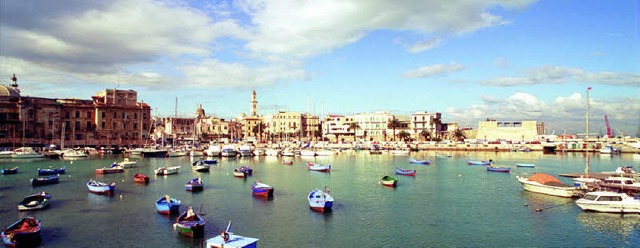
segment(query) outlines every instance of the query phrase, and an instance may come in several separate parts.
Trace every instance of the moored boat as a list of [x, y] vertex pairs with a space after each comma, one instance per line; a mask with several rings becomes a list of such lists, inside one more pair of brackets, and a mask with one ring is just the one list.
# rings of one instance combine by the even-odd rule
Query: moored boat
[[586, 190], [579, 187], [564, 184], [556, 178], [548, 174], [542, 173], [537, 173], [528, 178], [520, 176], [516, 176], [518, 181], [522, 184], [525, 190], [527, 191], [561, 197], [575, 197], [582, 196]]
[[200, 191], [204, 189], [204, 181], [199, 177], [198, 177], [191, 180], [185, 184], [186, 190], [191, 191]]
[[40, 234], [41, 230], [41, 222], [33, 217], [28, 216], [10, 225], [1, 232], [0, 235], [5, 245], [9, 247], [33, 247], [39, 245], [41, 242], [41, 238]]
[[68, 149], [61, 152], [61, 156], [64, 158], [73, 158], [88, 157], [88, 155], [84, 150]]
[[489, 161], [467, 161], [467, 164], [470, 165], [478, 165], [483, 166], [490, 165], [492, 162], [492, 160], [487, 160]]
[[173, 166], [171, 167], [163, 167], [159, 168], [154, 171], [156, 175], [164, 175], [177, 174], [179, 170], [180, 166]]
[[59, 181], [59, 176], [57, 175], [54, 175], [50, 176], [46, 176], [38, 177], [30, 179], [31, 185], [34, 186], [39, 186], [51, 184], [57, 184]]
[[12, 174], [16, 174], [18, 171], [18, 166], [14, 166], [16, 167], [6, 169], [2, 169], [1, 172], [1, 174], [6, 175]]
[[397, 186], [397, 179], [395, 177], [387, 175], [385, 175], [380, 181], [380, 183], [384, 186], [393, 187]]
[[415, 176], [417, 171], [414, 169], [415, 170], [406, 169], [402, 169], [398, 167], [395, 167], [395, 173], [400, 175], [409, 176]]
[[494, 172], [498, 172], [509, 173], [510, 172], [510, 168], [508, 167], [496, 167], [490, 165], [486, 166], [487, 170], [488, 171]]
[[9, 156], [13, 159], [20, 159], [39, 158], [44, 158], [43, 154], [37, 152], [30, 147], [22, 147], [15, 149]]
[[221, 150], [221, 156], [224, 157], [236, 157], [238, 154], [238, 152], [233, 145], [224, 145]]
[[583, 198], [576, 200], [576, 204], [584, 211], [590, 211], [612, 213], [618, 213], [622, 214], [627, 213], [640, 213], [640, 199], [635, 198], [623, 193], [603, 191], [597, 191], [595, 192], [589, 192], [585, 194]]
[[168, 151], [169, 150], [163, 149], [152, 148], [148, 148], [141, 151], [141, 155], [145, 158], [164, 158], [169, 156]]
[[189, 209], [178, 217], [175, 224], [173, 224], [173, 228], [180, 234], [186, 236], [194, 238], [202, 238], [204, 235], [204, 231], [205, 221], [203, 217], [193, 211], [192, 207], [189, 207]]
[[294, 162], [291, 160], [283, 160], [282, 163], [286, 165], [293, 165]]
[[221, 232], [221, 234], [212, 238], [206, 240], [205, 248], [222, 248], [226, 247], [239, 248], [257, 248], [257, 243], [260, 239], [255, 238], [240, 236], [230, 232], [231, 222], [229, 223], [226, 230]]
[[156, 209], [158, 213], [168, 215], [174, 213], [178, 213], [181, 203], [181, 201], [173, 198], [170, 198], [169, 195], [165, 195], [156, 201], [155, 206], [156, 204]]
[[323, 190], [315, 189], [310, 192], [308, 196], [309, 205], [310, 209], [321, 212], [327, 211], [331, 211], [334, 201], [334, 200], [327, 189], [326, 185]]
[[239, 170], [243, 172], [247, 175], [252, 175], [253, 169], [252, 169], [248, 166], [241, 166], [240, 165]]
[[64, 167], [58, 168], [42, 169], [38, 169], [38, 175], [41, 176], [48, 175], [65, 174], [66, 172], [66, 166], [62, 166]]
[[19, 211], [23, 211], [36, 210], [43, 209], [49, 206], [49, 199], [51, 199], [51, 195], [43, 191], [38, 193], [27, 196], [18, 204], [18, 209]]
[[535, 164], [527, 163], [516, 163], [516, 166], [519, 167], [535, 167]]
[[245, 171], [238, 169], [240, 168], [236, 168], [233, 170], [233, 174], [235, 177], [244, 178], [248, 175], [247, 174]]
[[209, 172], [210, 170], [210, 164], [205, 163], [202, 159], [198, 159], [192, 163], [192, 169], [198, 172]]
[[403, 156], [405, 155], [409, 155], [410, 150], [408, 149], [403, 149], [399, 150], [392, 150], [391, 153], [393, 155], [399, 155]]
[[417, 160], [413, 158], [410, 158], [408, 159], [409, 163], [416, 164], [430, 164], [430, 160]]
[[308, 162], [307, 163], [308, 170], [313, 171], [326, 172], [330, 172], [331, 168], [331, 165], [324, 165]]
[[130, 161], [129, 158], [124, 158], [124, 160], [120, 162], [117, 163], [117, 166], [120, 166], [125, 169], [130, 168], [137, 167], [140, 165], [135, 161]]
[[255, 181], [252, 185], [252, 192], [254, 196], [270, 197], [273, 196], [274, 191], [274, 187], [257, 181]]
[[97, 194], [105, 194], [109, 195], [114, 193], [115, 187], [115, 183], [108, 184], [90, 179], [87, 183], [87, 185], [89, 192]]
[[142, 183], [146, 184], [149, 183], [150, 179], [149, 177], [141, 173], [136, 173], [133, 178], [134, 182], [138, 183]]
[[124, 171], [123, 167], [116, 165], [118, 164], [114, 162], [111, 166], [112, 167], [106, 167], [100, 168], [95, 170], [97, 174], [106, 174], [119, 173], [123, 173]]
[[315, 151], [315, 155], [318, 156], [333, 156], [337, 154], [336, 151], [330, 150], [324, 149], [326, 150], [321, 150]]

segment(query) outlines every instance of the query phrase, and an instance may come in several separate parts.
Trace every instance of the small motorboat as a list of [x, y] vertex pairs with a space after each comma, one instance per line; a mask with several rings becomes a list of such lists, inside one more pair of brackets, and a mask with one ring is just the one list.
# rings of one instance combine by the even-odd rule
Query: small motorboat
[[535, 167], [535, 164], [527, 163], [516, 163], [516, 166], [519, 167], [527, 167], [532, 168], [530, 167]]
[[380, 181], [380, 183], [384, 186], [393, 187], [397, 186], [397, 179], [395, 177], [387, 175], [385, 175]]
[[43, 191], [38, 193], [27, 196], [18, 204], [18, 209], [19, 211], [23, 211], [36, 210], [43, 209], [49, 206], [49, 199], [51, 199], [51, 195]]
[[497, 167], [490, 165], [489, 165], [485, 168], [487, 168], [487, 171], [494, 172], [499, 172], [508, 173], [510, 172], [510, 168], [508, 167]]
[[206, 240], [206, 247], [211, 248], [218, 247], [222, 248], [223, 247], [247, 247], [245, 248], [257, 247], [257, 243], [259, 239], [241, 236], [230, 232], [231, 222], [229, 223], [226, 230], [222, 231], [220, 235], [214, 237]]
[[110, 167], [105, 167], [98, 169], [96, 169], [96, 173], [99, 174], [106, 174], [119, 173], [123, 173], [124, 171], [123, 167], [114, 162]]
[[233, 174], [235, 177], [244, 178], [247, 176], [246, 172], [242, 171], [238, 168], [237, 168], [233, 170]]
[[323, 190], [315, 189], [310, 192], [308, 196], [308, 198], [310, 209], [321, 212], [327, 211], [331, 211], [334, 201], [334, 200], [327, 189], [326, 185]]
[[418, 160], [411, 158], [408, 159], [409, 163], [414, 164], [430, 164], [430, 160]]
[[171, 167], [163, 167], [159, 168], [154, 171], [156, 175], [164, 175], [177, 174], [180, 167], [181, 166], [173, 166]]
[[170, 198], [169, 195], [165, 195], [156, 201], [156, 209], [158, 213], [168, 215], [179, 212], [180, 204], [181, 206], [181, 201], [173, 198]]
[[194, 238], [202, 238], [204, 235], [204, 231], [205, 221], [203, 217], [193, 211], [192, 207], [189, 207], [188, 211], [182, 214], [176, 219], [176, 223], [172, 227], [180, 234], [186, 236]]
[[133, 178], [134, 182], [138, 183], [142, 183], [146, 184], [149, 183], [150, 179], [149, 177], [141, 173], [136, 173]]
[[35, 247], [41, 243], [41, 238], [40, 234], [41, 230], [41, 222], [33, 217], [28, 216], [10, 225], [1, 232], [0, 235], [5, 245], [9, 247]]
[[273, 196], [274, 191], [274, 187], [257, 181], [255, 181], [252, 185], [252, 192], [254, 196], [271, 197]]
[[33, 186], [39, 186], [51, 184], [57, 184], [59, 181], [59, 176], [57, 175], [54, 175], [50, 176], [46, 176], [34, 178], [30, 179], [32, 187]]
[[326, 172], [330, 172], [331, 168], [331, 165], [323, 165], [309, 162], [307, 163], [308, 169], [308, 170], [313, 171]]
[[488, 160], [490, 161], [467, 161], [467, 164], [470, 165], [476, 165], [483, 166], [490, 165], [492, 162], [492, 160]]
[[621, 193], [606, 191], [596, 191], [587, 193], [580, 199], [576, 200], [576, 204], [584, 211], [589, 211], [624, 214], [625, 213], [640, 213], [640, 200], [630, 196], [625, 193]]
[[185, 184], [186, 190], [191, 191], [200, 191], [204, 189], [204, 181], [199, 177], [197, 178], [195, 178]]
[[64, 166], [60, 168], [39, 169], [37, 170], [39, 176], [50, 175], [65, 174], [66, 170], [66, 166]]
[[130, 161], [129, 158], [124, 158], [124, 160], [120, 162], [116, 163], [116, 165], [121, 167], [125, 169], [137, 167], [141, 166], [135, 161]]
[[97, 194], [104, 194], [109, 195], [113, 194], [113, 193], [115, 189], [115, 183], [108, 184], [90, 179], [87, 183], [87, 185], [89, 192]]
[[291, 160], [285, 160], [281, 162], [284, 164], [287, 165], [293, 165], [294, 162]]
[[195, 161], [192, 164], [192, 169], [198, 172], [209, 172], [210, 170], [210, 164], [205, 163], [204, 160], [200, 159]]
[[400, 169], [402, 168], [395, 167], [395, 173], [399, 175], [410, 176], [415, 176], [416, 174], [416, 170], [404, 169]]
[[6, 175], [12, 174], [16, 174], [18, 171], [18, 166], [15, 167], [7, 169], [3, 169], [1, 170], [1, 174]]

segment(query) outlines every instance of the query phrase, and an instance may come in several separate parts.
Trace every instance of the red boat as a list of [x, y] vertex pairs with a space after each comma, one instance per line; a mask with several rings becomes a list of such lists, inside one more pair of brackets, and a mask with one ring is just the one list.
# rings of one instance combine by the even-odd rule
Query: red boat
[[416, 174], [416, 170], [403, 169], [396, 167], [395, 169], [395, 173], [399, 175], [410, 176], [415, 176]]
[[136, 173], [134, 176], [134, 182], [139, 183], [143, 183], [145, 184], [149, 183], [149, 177], [145, 175], [140, 173]]

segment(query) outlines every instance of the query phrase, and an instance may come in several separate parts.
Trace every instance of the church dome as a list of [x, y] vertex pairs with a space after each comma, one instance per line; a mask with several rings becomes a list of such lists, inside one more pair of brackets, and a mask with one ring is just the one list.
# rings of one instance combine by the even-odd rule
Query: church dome
[[20, 94], [18, 90], [13, 87], [4, 85], [0, 85], [0, 96], [19, 97], [20, 97]]

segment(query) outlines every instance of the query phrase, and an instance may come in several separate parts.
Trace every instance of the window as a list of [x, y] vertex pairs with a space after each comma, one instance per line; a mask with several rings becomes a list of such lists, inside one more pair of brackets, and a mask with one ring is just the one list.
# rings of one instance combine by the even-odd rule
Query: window
[[76, 111], [75, 114], [75, 118], [80, 118], [80, 114], [79, 111]]
[[137, 123], [133, 123], [133, 129], [137, 129]]
[[77, 121], [75, 123], [75, 129], [78, 129], [76, 130], [80, 129], [80, 123], [81, 122]]
[[76, 134], [75, 136], [75, 140], [82, 140], [82, 134]]
[[93, 112], [89, 111], [87, 113], [87, 118], [91, 118], [92, 115], [90, 114]]
[[122, 119], [125, 119], [125, 113], [123, 112], [121, 116], [122, 116]]
[[91, 122], [87, 122], [86, 124], [86, 128], [89, 129], [91, 129], [92, 125], [92, 123]]
[[116, 112], [113, 112], [113, 118], [116, 118], [117, 116]]
[[134, 113], [134, 119], [137, 119], [137, 113]]
[[116, 122], [113, 122], [112, 125], [112, 129], [116, 129]]
[[70, 113], [67, 111], [65, 111], [65, 116], [64, 114], [65, 118], [70, 118]]
[[106, 123], [104, 122], [102, 122], [101, 127], [102, 125], [102, 129], [104, 129], [106, 127]]
[[102, 118], [106, 118], [106, 114], [103, 110], [102, 114]]

